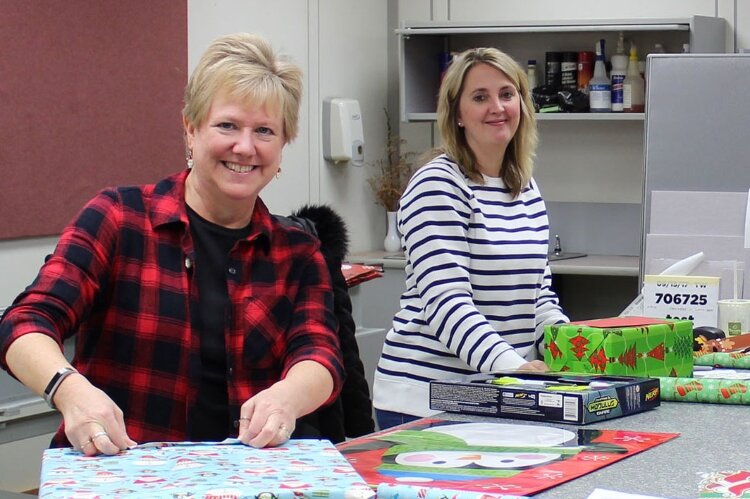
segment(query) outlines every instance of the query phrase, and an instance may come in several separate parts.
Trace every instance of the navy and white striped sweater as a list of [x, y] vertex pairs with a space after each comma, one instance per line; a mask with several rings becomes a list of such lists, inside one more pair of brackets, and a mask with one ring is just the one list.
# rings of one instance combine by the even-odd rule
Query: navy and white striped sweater
[[549, 230], [545, 205], [534, 181], [515, 200], [500, 178], [485, 177], [485, 185], [477, 184], [463, 175], [455, 163], [442, 154], [415, 174], [400, 201], [398, 220], [406, 252], [406, 290], [400, 301], [401, 309], [393, 319], [393, 328], [388, 332], [375, 376], [374, 406], [379, 409], [423, 416], [433, 415], [428, 406], [429, 380], [448, 379], [470, 374], [516, 368], [537, 356], [542, 347], [544, 325], [567, 321], [550, 286], [551, 277], [547, 261]]

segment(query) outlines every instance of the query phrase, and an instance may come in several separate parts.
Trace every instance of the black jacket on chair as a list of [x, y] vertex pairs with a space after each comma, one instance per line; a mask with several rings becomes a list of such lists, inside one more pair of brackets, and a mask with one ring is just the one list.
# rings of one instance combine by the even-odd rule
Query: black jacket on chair
[[299, 419], [293, 437], [298, 438], [324, 438], [336, 443], [344, 441], [346, 437], [353, 438], [373, 432], [375, 424], [372, 415], [372, 404], [369, 389], [355, 336], [355, 325], [352, 315], [352, 305], [345, 279], [341, 271], [341, 266], [348, 250], [348, 235], [346, 226], [342, 218], [326, 205], [304, 206], [289, 217], [273, 216], [286, 226], [295, 226], [316, 235], [321, 242], [321, 249], [331, 276], [334, 298], [334, 312], [338, 321], [338, 334], [340, 341], [346, 376], [340, 396], [331, 404], [321, 408]]

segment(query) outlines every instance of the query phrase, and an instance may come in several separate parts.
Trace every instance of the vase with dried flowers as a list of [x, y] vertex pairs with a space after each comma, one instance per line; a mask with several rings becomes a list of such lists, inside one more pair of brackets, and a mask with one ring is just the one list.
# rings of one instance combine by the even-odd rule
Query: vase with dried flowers
[[413, 164], [410, 160], [415, 153], [401, 152], [401, 146], [407, 142], [394, 134], [390, 122], [389, 112], [385, 109], [386, 123], [385, 155], [373, 164], [375, 171], [368, 180], [368, 182], [373, 191], [376, 203], [384, 207], [387, 213], [388, 228], [384, 242], [386, 252], [397, 252], [401, 250], [400, 238], [396, 225], [396, 215], [399, 201], [413, 173]]

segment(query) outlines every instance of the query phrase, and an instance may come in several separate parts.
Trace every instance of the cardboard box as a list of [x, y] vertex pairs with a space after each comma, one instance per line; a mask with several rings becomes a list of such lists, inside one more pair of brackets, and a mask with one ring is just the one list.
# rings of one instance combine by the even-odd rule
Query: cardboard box
[[658, 379], [608, 376], [600, 375], [557, 373], [530, 373], [508, 372], [491, 375], [481, 374], [459, 380], [430, 382], [430, 409], [450, 412], [562, 423], [585, 424], [606, 420], [639, 412], [656, 407], [660, 404], [660, 384]]
[[693, 360], [693, 343], [692, 322], [688, 320], [676, 320], [635, 317], [618, 317], [546, 326], [545, 331], [545, 361], [552, 371], [608, 374], [618, 376], [629, 376], [652, 377], [656, 376], [687, 377], [692, 376]]

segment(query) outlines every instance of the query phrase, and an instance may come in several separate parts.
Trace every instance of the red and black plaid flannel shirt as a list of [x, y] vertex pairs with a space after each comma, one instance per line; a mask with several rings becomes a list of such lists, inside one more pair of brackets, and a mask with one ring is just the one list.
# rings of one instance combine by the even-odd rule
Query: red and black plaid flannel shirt
[[[199, 299], [194, 281], [194, 252], [184, 202], [184, 185], [187, 170], [153, 185], [108, 189], [97, 194], [62, 233], [57, 247], [32, 284], [15, 300], [0, 322], [0, 361], [6, 370], [5, 354], [12, 340], [31, 332], [45, 333], [62, 345], [64, 339], [76, 333], [74, 366], [98, 387], [106, 392], [124, 412], [129, 436], [139, 442], [159, 440], [178, 441], [186, 439], [186, 422], [200, 382], [200, 335], [191, 325], [190, 305]], [[237, 418], [241, 403], [282, 378], [294, 363], [311, 359], [328, 368], [334, 380], [333, 400], [341, 389], [343, 370], [329, 274], [316, 239], [301, 230], [283, 227], [272, 219], [265, 205], [258, 199], [253, 213], [251, 234], [232, 249], [227, 270], [227, 282], [231, 306], [226, 322], [226, 339], [230, 414]], [[61, 428], [55, 438], [55, 445], [69, 445]]]

